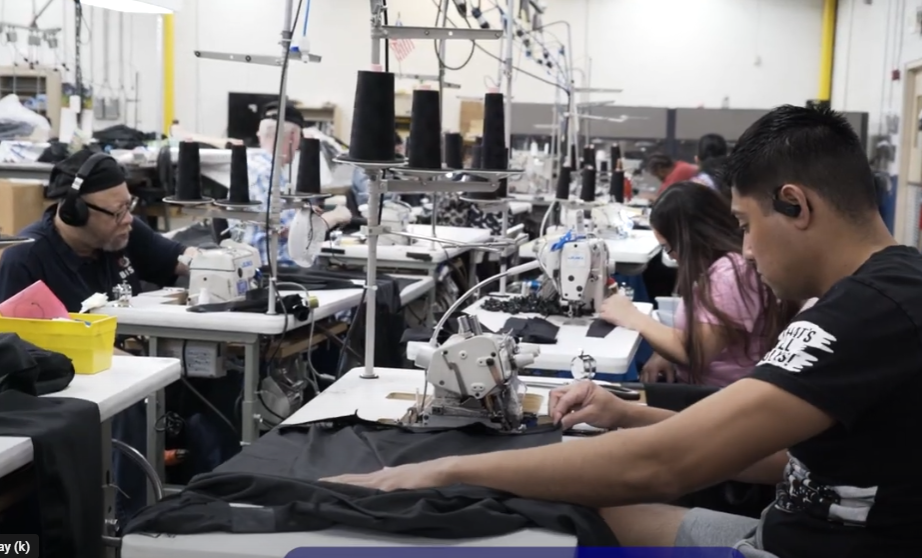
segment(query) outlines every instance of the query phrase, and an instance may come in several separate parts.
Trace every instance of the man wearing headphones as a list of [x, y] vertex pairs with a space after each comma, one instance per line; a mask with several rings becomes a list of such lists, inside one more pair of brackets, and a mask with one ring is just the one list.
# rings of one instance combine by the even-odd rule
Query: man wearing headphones
[[[186, 274], [189, 270], [177, 260], [188, 249], [156, 233], [141, 219], [134, 220], [131, 213], [135, 202], [128, 189], [123, 171], [113, 158], [105, 154], [83, 150], [55, 165], [50, 178], [49, 197], [61, 201], [46, 210], [42, 218], [18, 233], [35, 241], [5, 249], [0, 258], [0, 301], [5, 300], [41, 279], [71, 312], [78, 312], [84, 300], [96, 293], [103, 293], [113, 299], [113, 288], [123, 284], [129, 285], [134, 293], [141, 293], [141, 281], [161, 286], [172, 285], [178, 275]], [[115, 453], [115, 474], [119, 488], [118, 501], [121, 513], [130, 513], [144, 505], [146, 488], [143, 473], [126, 461], [123, 468], [121, 454]], [[137, 404], [114, 418], [113, 436], [138, 449], [144, 449], [146, 441], [144, 404]]]

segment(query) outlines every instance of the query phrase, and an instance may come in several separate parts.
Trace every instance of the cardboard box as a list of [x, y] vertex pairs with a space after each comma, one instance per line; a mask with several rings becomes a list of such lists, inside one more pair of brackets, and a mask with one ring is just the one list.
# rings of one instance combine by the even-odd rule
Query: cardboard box
[[30, 224], [40, 219], [46, 207], [56, 202], [44, 199], [44, 188], [42, 184], [36, 181], [24, 181], [0, 180], [0, 234], [14, 235]]

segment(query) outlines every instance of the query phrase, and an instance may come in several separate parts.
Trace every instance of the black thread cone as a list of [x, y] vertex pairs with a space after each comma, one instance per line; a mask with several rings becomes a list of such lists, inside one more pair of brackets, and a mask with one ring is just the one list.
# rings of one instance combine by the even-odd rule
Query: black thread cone
[[230, 180], [229, 192], [227, 200], [229, 203], [246, 205], [251, 202], [249, 192], [249, 182], [247, 156], [247, 147], [244, 145], [231, 145], [231, 157]]
[[591, 168], [587, 168], [582, 170], [582, 181], [580, 195], [580, 199], [585, 202], [591, 202], [595, 201], [596, 177], [596, 170]]
[[508, 166], [508, 160], [505, 142], [505, 110], [503, 93], [486, 93], [484, 100], [483, 143], [483, 170], [506, 170]]
[[202, 192], [200, 166], [200, 159], [199, 144], [196, 142], [189, 142], [183, 141], [179, 145], [177, 180], [175, 194], [174, 198], [178, 201], [195, 201], [202, 200]]
[[583, 152], [583, 168], [596, 168], [596, 151], [594, 146], [585, 146]]
[[618, 160], [621, 159], [621, 152], [620, 145], [616, 143], [611, 146], [610, 153], [610, 157], [612, 164], [612, 168], [614, 168]]
[[[483, 169], [483, 145], [480, 143], [475, 143], [472, 149], [472, 158], [471, 169]], [[466, 192], [465, 197], [472, 199], [488, 200], [497, 198], [496, 192]], [[485, 178], [471, 176], [467, 180], [474, 182], [487, 182]]]
[[471, 169], [483, 169], [483, 146], [480, 144], [474, 144], [472, 148], [472, 158]]
[[623, 204], [625, 195], [624, 185], [625, 183], [625, 175], [624, 171], [616, 171], [618, 170], [612, 172], [611, 180], [609, 190], [610, 194], [615, 201]]
[[570, 147], [570, 164], [571, 168], [579, 168], [579, 161], [576, 155], [576, 146], [574, 145]]
[[572, 176], [571, 168], [567, 166], [563, 166], [558, 174], [556, 186], [556, 199], [561, 200], [567, 200], [569, 199]]
[[299, 147], [299, 166], [296, 185], [296, 193], [303, 194], [321, 194], [320, 164], [320, 153], [321, 147], [320, 140], [315, 138], [302, 138]]
[[349, 152], [349, 157], [357, 161], [378, 162], [389, 162], [395, 160], [395, 149], [394, 132], [396, 127], [395, 116], [395, 74], [385, 72], [359, 71], [357, 78]]
[[440, 95], [437, 90], [414, 90], [412, 100], [411, 125], [410, 129], [408, 163], [409, 168], [437, 170], [442, 169], [441, 138], [441, 122]]
[[609, 169], [609, 163], [607, 160], [603, 160], [599, 162], [599, 169], [598, 169], [600, 173], [608, 173]]
[[444, 137], [444, 159], [446, 168], [451, 169], [459, 169], [463, 168], [463, 136], [459, 133], [446, 133]]

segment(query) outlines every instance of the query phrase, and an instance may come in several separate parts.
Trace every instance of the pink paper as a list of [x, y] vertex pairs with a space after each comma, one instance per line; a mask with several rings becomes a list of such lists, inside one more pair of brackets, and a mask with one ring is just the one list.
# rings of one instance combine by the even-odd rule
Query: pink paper
[[51, 291], [43, 281], [39, 280], [17, 294], [0, 304], [0, 316], [8, 318], [43, 319], [70, 318], [66, 308], [63, 304]]

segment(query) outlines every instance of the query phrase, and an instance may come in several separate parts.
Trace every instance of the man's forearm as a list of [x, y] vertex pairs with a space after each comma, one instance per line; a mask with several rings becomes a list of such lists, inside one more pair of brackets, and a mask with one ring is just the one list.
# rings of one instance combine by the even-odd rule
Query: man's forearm
[[[668, 500], [677, 496], [670, 489], [672, 482], [659, 464], [670, 462], [655, 452], [645, 440], [644, 433], [639, 430], [621, 430], [593, 438], [567, 442], [566, 452], [558, 444], [525, 450], [505, 451], [469, 456], [446, 458], [439, 465], [443, 485], [466, 484], [485, 487], [512, 493], [525, 498], [567, 502], [596, 508]], [[572, 471], [573, 475], [561, 476], [561, 471]]]
[[637, 428], [647, 426], [661, 422], [677, 414], [673, 411], [644, 405], [632, 404], [624, 419], [623, 424], [617, 426], [624, 428]]
[[783, 480], [784, 470], [789, 460], [788, 455], [786, 451], [782, 451], [765, 458], [757, 462], [734, 477], [736, 481], [756, 484], [775, 485]]

